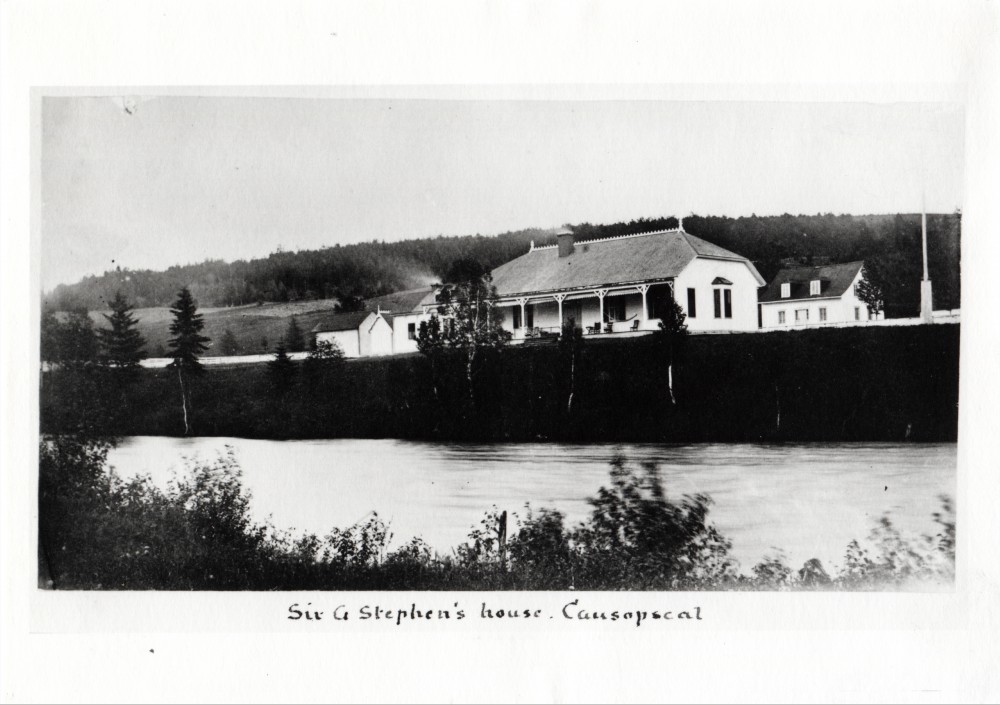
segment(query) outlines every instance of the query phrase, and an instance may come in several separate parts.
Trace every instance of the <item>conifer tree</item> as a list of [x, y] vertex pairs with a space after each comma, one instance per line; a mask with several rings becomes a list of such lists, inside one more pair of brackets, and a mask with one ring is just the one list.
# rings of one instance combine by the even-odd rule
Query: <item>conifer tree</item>
[[220, 350], [223, 355], [228, 356], [236, 356], [239, 352], [239, 344], [233, 332], [228, 328], [226, 328], [220, 342]]
[[296, 316], [291, 316], [285, 337], [285, 344], [289, 352], [303, 352], [306, 348], [303, 332], [297, 323]]
[[168, 345], [171, 350], [170, 355], [175, 361], [171, 364], [177, 371], [182, 400], [182, 406], [185, 430], [185, 435], [190, 434], [190, 426], [187, 391], [185, 387], [183, 373], [187, 371], [194, 374], [204, 371], [198, 356], [209, 348], [205, 345], [211, 340], [201, 334], [204, 324], [202, 315], [197, 312], [197, 306], [188, 288], [184, 287], [180, 291], [171, 311], [174, 317], [169, 329], [173, 337], [169, 339]]
[[209, 338], [201, 335], [204, 324], [202, 315], [197, 312], [197, 305], [188, 288], [184, 287], [180, 291], [171, 311], [174, 317], [169, 329], [173, 337], [169, 339], [170, 356], [174, 358], [172, 366], [193, 372], [199, 372], [203, 369], [199, 359], [200, 354], [208, 349]]
[[101, 329], [97, 331], [101, 348], [101, 360], [104, 364], [118, 368], [134, 370], [145, 355], [144, 349], [146, 342], [137, 329], [138, 321], [132, 314], [133, 308], [119, 290], [110, 304], [112, 314], [103, 314], [110, 325], [110, 329]]
[[268, 363], [269, 371], [278, 388], [279, 391], [284, 392], [288, 387], [296, 371], [296, 364], [288, 357], [286, 345], [284, 341], [279, 341], [275, 353], [275, 358]]

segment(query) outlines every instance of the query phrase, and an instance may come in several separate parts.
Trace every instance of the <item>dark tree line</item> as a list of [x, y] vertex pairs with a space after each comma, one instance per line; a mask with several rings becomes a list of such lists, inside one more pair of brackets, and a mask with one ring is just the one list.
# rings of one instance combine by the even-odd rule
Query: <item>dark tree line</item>
[[[61, 311], [82, 307], [94, 310], [105, 309], [113, 292], [119, 291], [137, 307], [168, 306], [180, 288], [190, 286], [192, 295], [207, 306], [223, 306], [334, 297], [354, 301], [445, 280], [454, 261], [473, 261], [488, 271], [524, 253], [533, 239], [538, 245], [554, 244], [554, 236], [540, 229], [527, 229], [490, 236], [435, 237], [389, 243], [377, 241], [293, 252], [278, 251], [265, 258], [229, 263], [219, 260], [172, 267], [162, 272], [117, 270], [58, 287], [47, 297], [51, 307]], [[766, 279], [772, 278], [784, 263], [814, 263], [865, 260], [885, 292], [886, 313], [889, 317], [915, 315], [919, 307], [919, 282], [922, 270], [919, 214], [879, 215], [788, 215], [750, 217], [686, 216], [684, 230], [751, 259]], [[960, 213], [928, 215], [930, 275], [934, 283], [936, 308], [959, 307]], [[663, 216], [602, 225], [583, 223], [572, 226], [579, 241], [677, 227], [677, 218]]]

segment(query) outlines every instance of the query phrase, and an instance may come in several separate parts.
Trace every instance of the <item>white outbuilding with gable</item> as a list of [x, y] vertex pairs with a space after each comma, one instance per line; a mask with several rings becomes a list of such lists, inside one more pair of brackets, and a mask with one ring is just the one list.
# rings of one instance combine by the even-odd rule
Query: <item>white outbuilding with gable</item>
[[393, 353], [393, 328], [381, 312], [360, 311], [345, 313], [333, 314], [323, 320], [312, 329], [316, 342], [335, 342], [348, 358], [388, 355]]

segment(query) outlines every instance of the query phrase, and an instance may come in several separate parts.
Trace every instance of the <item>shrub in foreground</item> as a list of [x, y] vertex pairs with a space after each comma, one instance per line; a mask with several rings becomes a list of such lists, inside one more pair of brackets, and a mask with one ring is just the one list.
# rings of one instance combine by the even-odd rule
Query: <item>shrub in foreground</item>
[[620, 459], [612, 461], [609, 483], [590, 499], [591, 515], [577, 527], [567, 528], [562, 512], [527, 507], [523, 517], [501, 515], [494, 507], [451, 554], [438, 554], [418, 537], [393, 549], [391, 528], [374, 513], [356, 525], [320, 535], [298, 535], [253, 520], [241, 470], [230, 452], [209, 463], [198, 463], [162, 490], [143, 477], [125, 481], [105, 468], [109, 443], [68, 436], [43, 439], [40, 450], [40, 577], [48, 587], [86, 589], [223, 589], [552, 590], [881, 589], [914, 581], [953, 581], [955, 553], [954, 508], [946, 497], [936, 518], [940, 533], [915, 539], [901, 536], [886, 515], [875, 528], [866, 547], [854, 540], [847, 548], [842, 570], [831, 576], [816, 558], [794, 571], [780, 554], [765, 558], [745, 576], [729, 554], [731, 543], [709, 522], [710, 497], [701, 494], [669, 499], [655, 464], [632, 468]]

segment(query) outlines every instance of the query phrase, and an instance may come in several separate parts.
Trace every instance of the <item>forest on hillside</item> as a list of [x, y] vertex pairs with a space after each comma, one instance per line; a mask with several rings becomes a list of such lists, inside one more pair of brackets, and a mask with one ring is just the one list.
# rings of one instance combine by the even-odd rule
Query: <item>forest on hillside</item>
[[[547, 229], [531, 228], [492, 236], [476, 235], [425, 238], [393, 242], [374, 241], [292, 252], [279, 250], [264, 258], [227, 262], [219, 260], [170, 267], [164, 271], [118, 269], [68, 285], [60, 285], [44, 297], [49, 310], [102, 310], [119, 290], [138, 308], [170, 305], [181, 287], [188, 286], [201, 306], [226, 306], [345, 297], [368, 298], [440, 281], [456, 259], [472, 259], [491, 269], [526, 252], [532, 240], [538, 245], [554, 244], [554, 237]], [[922, 274], [920, 214], [870, 215], [783, 215], [777, 216], [720, 217], [691, 215], [684, 218], [685, 231], [749, 258], [768, 281], [783, 265], [865, 260], [872, 276], [883, 286], [887, 317], [915, 316], [919, 308], [919, 282]], [[928, 246], [930, 277], [934, 283], [935, 308], [948, 309], [960, 307], [960, 262], [961, 214], [928, 214]], [[569, 224], [581, 241], [676, 227], [679, 221], [672, 216], [600, 225], [588, 223]]]

